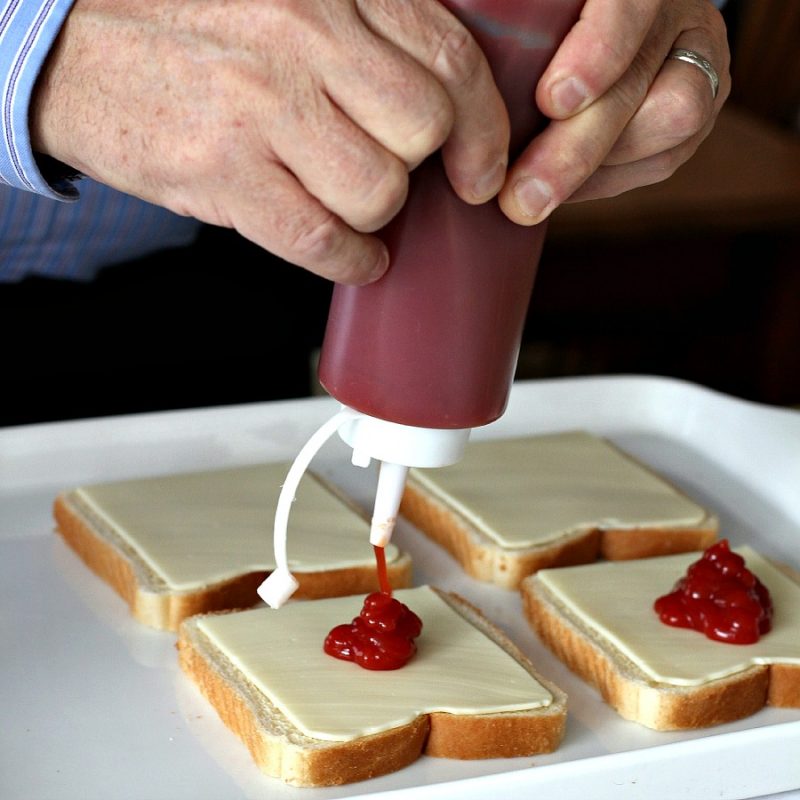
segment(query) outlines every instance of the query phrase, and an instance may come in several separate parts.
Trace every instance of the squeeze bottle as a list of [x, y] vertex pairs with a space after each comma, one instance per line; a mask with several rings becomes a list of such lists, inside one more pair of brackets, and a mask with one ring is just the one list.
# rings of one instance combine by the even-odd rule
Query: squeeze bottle
[[[409, 467], [441, 467], [458, 461], [473, 428], [491, 423], [504, 413], [513, 379], [526, 315], [547, 223], [525, 228], [509, 221], [494, 200], [474, 207], [458, 198], [448, 181], [438, 152], [411, 173], [408, 200], [395, 218], [380, 233], [390, 251], [390, 268], [378, 282], [362, 287], [338, 285], [334, 288], [319, 364], [319, 381], [343, 408], [315, 434], [298, 456], [283, 488], [275, 523], [276, 569], [258, 591], [269, 606], [280, 607], [297, 585], [288, 568], [285, 551], [286, 517], [296, 484], [319, 446], [335, 431], [353, 450], [353, 464], [366, 467], [373, 458], [380, 462], [370, 537], [371, 544], [384, 547], [389, 541], [399, 509]], [[510, 157], [512, 161], [544, 123], [534, 101], [537, 82], [560, 42], [577, 19], [584, 0], [441, 0], [470, 30], [487, 57], [509, 113], [511, 125]]]

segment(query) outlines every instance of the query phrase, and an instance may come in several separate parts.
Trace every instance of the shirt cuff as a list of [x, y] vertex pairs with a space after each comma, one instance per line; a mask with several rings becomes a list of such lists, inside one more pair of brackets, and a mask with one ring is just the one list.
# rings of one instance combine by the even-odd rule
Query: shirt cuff
[[78, 192], [72, 181], [73, 170], [48, 158], [43, 158], [33, 152], [30, 141], [29, 112], [33, 88], [47, 56], [75, 0], [0, 0], [0, 78], [3, 82], [0, 90], [0, 180], [8, 185], [59, 200], [77, 200]]

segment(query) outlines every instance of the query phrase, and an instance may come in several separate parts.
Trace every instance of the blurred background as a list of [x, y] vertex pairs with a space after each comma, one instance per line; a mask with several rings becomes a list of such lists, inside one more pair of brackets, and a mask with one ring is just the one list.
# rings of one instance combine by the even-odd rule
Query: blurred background
[[[683, 378], [748, 400], [777, 405], [800, 405], [800, 4], [797, 0], [729, 0], [724, 10], [733, 56], [733, 92], [712, 133], [695, 156], [668, 181], [611, 199], [564, 206], [553, 215], [531, 302], [517, 376], [521, 379], [631, 373]], [[316, 393], [315, 358], [323, 334], [331, 288], [329, 283], [266, 254], [230, 231], [208, 227], [194, 250], [107, 269], [91, 285], [32, 279], [0, 293], [0, 335], [4, 344], [0, 425], [4, 425], [301, 397]]]

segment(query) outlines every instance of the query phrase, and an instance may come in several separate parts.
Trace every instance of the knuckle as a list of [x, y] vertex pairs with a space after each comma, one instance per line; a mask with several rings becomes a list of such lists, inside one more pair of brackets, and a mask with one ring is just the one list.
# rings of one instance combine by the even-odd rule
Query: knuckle
[[[593, 63], [605, 65], [606, 71], [610, 74], [623, 75], [631, 62], [631, 55], [618, 41], [613, 41], [602, 31], [593, 31], [593, 36], [587, 38], [587, 51], [584, 56]], [[579, 21], [575, 28], [580, 31], [586, 25]], [[600, 87], [594, 86], [592, 88], [596, 90]]]
[[615, 85], [615, 91], [621, 100], [622, 105], [626, 108], [636, 109], [647, 95], [653, 79], [654, 70], [641, 55], [637, 54], [630, 64], [622, 80]]
[[352, 284], [357, 285], [363, 283], [368, 275], [372, 265], [366, 259], [335, 257], [331, 257], [324, 266], [322, 273], [327, 278], [335, 283]]
[[726, 24], [723, 16], [720, 10], [712, 3], [702, 3], [694, 10], [699, 14], [698, 27], [707, 32], [707, 35], [713, 39], [721, 38], [725, 38]]
[[416, 166], [421, 161], [440, 147], [447, 139], [453, 126], [454, 116], [452, 105], [444, 97], [426, 109], [426, 113], [420, 115], [417, 127], [407, 131], [399, 153], [410, 167]]
[[705, 42], [708, 49], [707, 57], [711, 60], [721, 79], [729, 75], [730, 65], [730, 47], [728, 43], [728, 37], [726, 23], [720, 11], [710, 3], [704, 3], [701, 20], [697, 26], [692, 32], [699, 39]]
[[703, 90], [700, 94], [691, 83], [688, 88], [681, 91], [676, 89], [666, 94], [662, 101], [661, 116], [675, 141], [682, 141], [690, 138], [702, 130], [706, 123], [710, 112], [710, 94], [706, 85], [699, 87]]
[[281, 236], [293, 257], [301, 263], [306, 264], [321, 263], [337, 250], [340, 237], [340, 222], [333, 213], [322, 208], [318, 214], [290, 215], [285, 219], [281, 232]]
[[364, 189], [358, 193], [353, 203], [353, 210], [343, 216], [356, 229], [363, 232], [375, 231], [384, 225], [398, 212], [404, 203], [408, 192], [408, 174], [400, 161], [394, 161], [392, 165], [384, 169], [377, 180], [368, 180], [362, 183]]
[[335, 183], [315, 183], [306, 186], [310, 193], [319, 199], [322, 205], [354, 229], [363, 232], [371, 232], [381, 227], [398, 212], [406, 198], [408, 190], [408, 172], [403, 162], [387, 153], [381, 154], [375, 151], [370, 158], [351, 159], [339, 162], [339, 168], [334, 171], [339, 177]]
[[[672, 115], [677, 135], [682, 139], [689, 139], [702, 130], [706, 123], [708, 115], [708, 103], [701, 100], [696, 93], [685, 93], [675, 100]], [[708, 87], [704, 86], [703, 89], [707, 91]]]
[[448, 85], [457, 88], [470, 85], [475, 79], [484, 64], [484, 58], [477, 44], [470, 33], [460, 25], [450, 27], [444, 31], [437, 46], [434, 51], [432, 66], [435, 73]]
[[585, 150], [576, 147], [563, 154], [562, 168], [557, 170], [556, 174], [558, 177], [551, 182], [555, 198], [560, 202], [567, 198], [574, 190], [592, 176], [599, 166], [599, 161], [596, 157]]
[[660, 153], [653, 157], [650, 161], [648, 172], [648, 183], [653, 184], [661, 182], [671, 177], [684, 162], [687, 156], [681, 154], [679, 149], [670, 149]]

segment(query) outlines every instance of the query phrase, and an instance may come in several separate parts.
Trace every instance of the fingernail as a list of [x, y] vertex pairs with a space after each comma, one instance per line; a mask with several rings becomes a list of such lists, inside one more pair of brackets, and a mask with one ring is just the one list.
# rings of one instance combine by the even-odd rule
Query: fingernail
[[371, 283], [381, 278], [387, 270], [389, 265], [389, 256], [388, 249], [384, 246], [382, 246], [379, 251], [378, 257], [370, 273], [368, 274], [366, 283]]
[[494, 196], [502, 187], [505, 178], [507, 166], [507, 162], [503, 159], [477, 180], [473, 186], [473, 193], [476, 200], [481, 201], [487, 200]]
[[514, 193], [519, 209], [524, 216], [536, 219], [545, 215], [555, 206], [551, 189], [548, 184], [537, 178], [523, 178], [514, 186]]
[[560, 116], [567, 116], [578, 110], [588, 97], [588, 90], [585, 84], [579, 79], [575, 77], [569, 77], [562, 80], [555, 84], [551, 91], [551, 97], [556, 113]]

